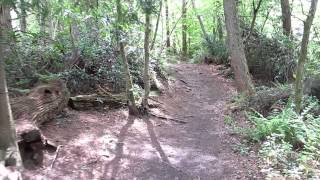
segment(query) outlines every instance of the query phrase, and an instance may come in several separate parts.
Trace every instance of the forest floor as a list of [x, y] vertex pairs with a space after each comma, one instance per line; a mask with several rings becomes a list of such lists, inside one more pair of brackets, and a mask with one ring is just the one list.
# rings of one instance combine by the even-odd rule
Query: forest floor
[[33, 180], [44, 179], [78, 179], [89, 180], [93, 179], [150, 180], [181, 180], [202, 179], [206, 180], [239, 179], [262, 179], [258, 167], [257, 158], [253, 153], [243, 156], [234, 151], [234, 146], [241, 142], [224, 123], [224, 116], [226, 104], [235, 93], [233, 82], [220, 76], [216, 66], [186, 64], [170, 65], [170, 72], [169, 87], [161, 96], [152, 98], [159, 102], [159, 107], [151, 110], [157, 114], [161, 113], [174, 119], [185, 121], [187, 123], [181, 123], [163, 119], [152, 116], [148, 117], [129, 117], [125, 109], [98, 111], [94, 110], [86, 111], [69, 111], [67, 117], [58, 118], [42, 127], [42, 131], [45, 136], [60, 145], [59, 150], [55, 152], [46, 152], [42, 153], [43, 162], [40, 168], [26, 169], [23, 174], [24, 178]]

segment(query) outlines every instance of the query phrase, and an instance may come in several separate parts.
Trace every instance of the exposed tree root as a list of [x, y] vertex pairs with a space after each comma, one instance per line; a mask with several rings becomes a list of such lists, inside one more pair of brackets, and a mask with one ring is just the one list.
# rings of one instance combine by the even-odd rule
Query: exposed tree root
[[149, 111], [149, 115], [151, 115], [160, 119], [162, 119], [172, 121], [183, 124], [184, 124], [188, 123], [185, 121], [170, 117], [169, 117], [162, 115], [156, 114], [152, 112]]

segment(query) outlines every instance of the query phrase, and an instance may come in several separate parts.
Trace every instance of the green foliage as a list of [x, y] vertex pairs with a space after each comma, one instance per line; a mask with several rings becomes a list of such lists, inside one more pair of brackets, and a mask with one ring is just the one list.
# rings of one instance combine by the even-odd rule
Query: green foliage
[[320, 42], [318, 41], [314, 41], [316, 42], [311, 42], [309, 46], [309, 52], [310, 56], [309, 61], [308, 61], [306, 66], [306, 70], [309, 75], [316, 75], [320, 74], [320, 65], [319, 61], [320, 57]]
[[159, 2], [161, 1], [157, 0], [138, 0], [139, 2], [139, 4], [145, 14], [149, 14], [156, 13], [159, 6]]
[[230, 126], [234, 125], [235, 121], [233, 117], [226, 115], [224, 118], [224, 123], [229, 126]]
[[229, 63], [228, 60], [229, 54], [227, 46], [225, 45], [223, 41], [218, 39], [214, 34], [210, 35], [208, 40], [203, 40], [203, 44], [205, 48], [206, 47], [211, 56], [215, 58], [218, 64], [219, 63], [227, 64]]
[[270, 176], [277, 176], [281, 175], [286, 177], [295, 178], [301, 178], [320, 177], [316, 169], [319, 168], [320, 162], [320, 158], [319, 154], [320, 150], [320, 117], [312, 114], [311, 112], [315, 109], [319, 108], [319, 102], [311, 98], [307, 98], [305, 101], [305, 108], [301, 114], [296, 114], [290, 102], [283, 111], [275, 115], [272, 115], [266, 118], [255, 112], [250, 114], [249, 117], [252, 121], [255, 127], [246, 131], [249, 139], [258, 142], [262, 142], [260, 153], [264, 160], [266, 173]]
[[202, 48], [197, 50], [193, 53], [193, 56], [191, 60], [191, 63], [198, 64], [204, 63], [203, 62], [206, 57], [210, 57], [211, 56], [207, 49], [206, 48]]
[[232, 150], [233, 148], [233, 151], [241, 154], [242, 155], [248, 155], [249, 153], [250, 147], [245, 144], [240, 143], [238, 144], [233, 145]]

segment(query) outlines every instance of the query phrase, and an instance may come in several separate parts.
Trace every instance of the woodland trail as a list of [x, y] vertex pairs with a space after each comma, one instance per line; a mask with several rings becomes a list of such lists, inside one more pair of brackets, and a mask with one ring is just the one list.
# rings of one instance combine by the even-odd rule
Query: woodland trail
[[[141, 119], [128, 117], [124, 109], [111, 111], [103, 113], [94, 111], [77, 112], [72, 110], [68, 118], [48, 124], [42, 129], [46, 136], [55, 139], [56, 143], [63, 145], [54, 164], [53, 168], [43, 168], [35, 170], [26, 170], [25, 175], [26, 179], [114, 179], [129, 180], [133, 179], [140, 180], [181, 180], [202, 179], [206, 180], [239, 179], [259, 179], [258, 169], [254, 158], [237, 155], [232, 149], [237, 140], [231, 136], [224, 122], [224, 110], [227, 102], [235, 92], [232, 82], [221, 77], [215, 66], [185, 64], [171, 65], [171, 78], [168, 91], [156, 99], [160, 102], [160, 107], [154, 110], [179, 120], [187, 121], [184, 124], [157, 118], [153, 116]], [[45, 153], [43, 167], [49, 167], [54, 157], [55, 153]]]

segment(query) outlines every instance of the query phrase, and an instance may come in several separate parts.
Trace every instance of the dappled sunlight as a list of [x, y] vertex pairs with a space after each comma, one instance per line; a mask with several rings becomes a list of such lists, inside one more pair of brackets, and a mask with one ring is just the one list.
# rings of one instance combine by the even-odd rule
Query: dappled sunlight
[[318, 0], [95, 0], [0, 0], [0, 162], [1, 166], [0, 179], [9, 179], [8, 175], [20, 172], [24, 180], [217, 180], [252, 179], [320, 179], [319, 143], [320, 95], [320, 15]]

